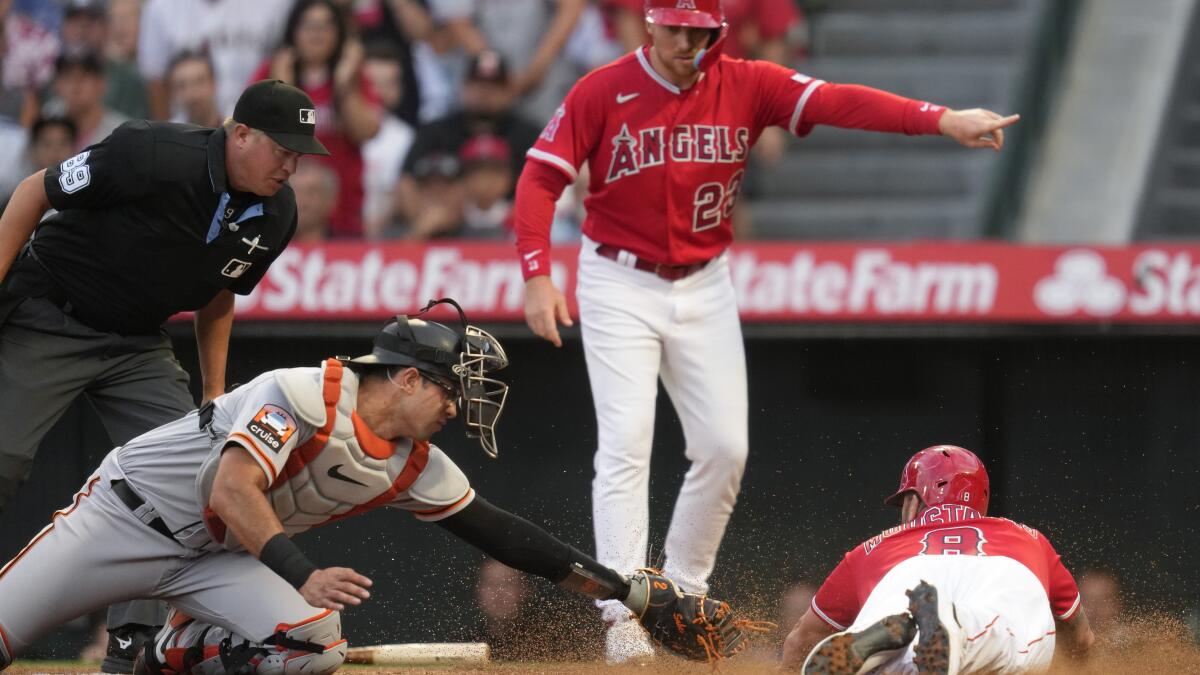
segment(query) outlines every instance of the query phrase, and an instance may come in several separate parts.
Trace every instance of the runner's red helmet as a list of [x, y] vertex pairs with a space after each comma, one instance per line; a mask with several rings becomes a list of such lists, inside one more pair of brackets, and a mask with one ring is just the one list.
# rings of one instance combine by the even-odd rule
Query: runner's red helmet
[[725, 17], [720, 0], [645, 0], [645, 17], [648, 22], [660, 25], [720, 29], [725, 26]]
[[902, 471], [899, 490], [885, 500], [886, 504], [900, 506], [906, 492], [915, 492], [928, 507], [948, 503], [967, 506], [986, 516], [990, 494], [989, 479], [984, 465], [975, 454], [964, 448], [951, 445], [938, 445], [921, 450], [910, 459]]

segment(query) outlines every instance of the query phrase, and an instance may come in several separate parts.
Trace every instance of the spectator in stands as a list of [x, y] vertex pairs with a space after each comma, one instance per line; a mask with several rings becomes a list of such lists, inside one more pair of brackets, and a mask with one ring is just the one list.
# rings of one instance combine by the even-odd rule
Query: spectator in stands
[[[57, 34], [37, 21], [27, 13], [13, 9], [14, 0], [0, 0], [0, 18], [3, 22], [2, 30], [3, 44], [2, 84], [0, 88], [0, 117], [28, 127], [39, 114], [39, 92], [53, 80], [55, 59], [61, 49]], [[19, 138], [24, 139], [24, 129], [17, 132]], [[11, 143], [6, 142], [3, 149], [10, 150]]]
[[438, 151], [426, 155], [415, 163], [411, 178], [415, 184], [414, 197], [401, 204], [398, 210], [403, 216], [402, 236], [415, 242], [452, 234], [460, 227], [462, 212], [461, 164], [457, 156]]
[[1091, 569], [1081, 576], [1078, 583], [1082, 605], [1087, 614], [1098, 643], [1102, 648], [1119, 649], [1129, 646], [1135, 639], [1134, 633], [1125, 622], [1123, 601], [1121, 585], [1115, 573], [1104, 569]]
[[403, 85], [404, 71], [398, 48], [390, 43], [371, 43], [366, 48], [364, 70], [385, 109], [378, 134], [362, 146], [364, 160], [363, 183], [364, 190], [363, 229], [367, 238], [379, 238], [391, 220], [393, 197], [404, 160], [414, 141], [415, 133], [411, 126], [391, 112], [402, 107], [401, 100], [408, 89]]
[[800, 581], [792, 584], [786, 588], [780, 599], [778, 610], [778, 623], [780, 627], [779, 636], [786, 636], [808, 610], [811, 602], [818, 589], [815, 585], [804, 581]]
[[296, 195], [297, 209], [297, 229], [292, 242], [317, 242], [326, 240], [329, 235], [331, 221], [336, 207], [338, 194], [338, 177], [332, 168], [310, 156], [300, 159], [296, 170], [288, 181]]
[[556, 0], [552, 3], [545, 0], [428, 0], [435, 20], [445, 23], [458, 43], [469, 55], [476, 56], [491, 49], [502, 55], [514, 72], [514, 76], [510, 82], [511, 94], [519, 97], [518, 110], [529, 119], [549, 119], [569, 89], [581, 73], [574, 71], [566, 60], [560, 58], [563, 49], [586, 5], [587, 0]]
[[507, 142], [497, 136], [483, 135], [471, 139], [464, 145], [460, 155], [463, 173], [462, 183], [463, 197], [462, 223], [456, 235], [462, 237], [477, 239], [512, 239], [513, 232], [511, 191], [513, 187], [514, 175], [511, 166], [511, 152]]
[[75, 148], [77, 152], [104, 139], [118, 126], [130, 118], [103, 105], [106, 86], [104, 66], [98, 53], [90, 50], [65, 51], [56, 60], [56, 73], [53, 85], [56, 98], [46, 105], [43, 113], [50, 116], [66, 115], [76, 125], [77, 133]]
[[89, 51], [98, 54], [104, 63], [105, 85], [104, 106], [131, 118], [145, 118], [148, 113], [145, 84], [133, 63], [128, 61], [116, 60], [106, 55], [109, 44], [109, 27], [106, 0], [68, 0], [65, 7], [60, 34], [64, 51]]
[[169, 119], [169, 99], [166, 80], [168, 64], [179, 52], [207, 47], [216, 73], [218, 107], [223, 117], [231, 114], [235, 103], [258, 64], [279, 44], [283, 24], [293, 0], [148, 0], [143, 8], [137, 53], [139, 70], [146, 80], [151, 114], [154, 119]]
[[142, 0], [110, 0], [108, 7], [108, 37], [105, 52], [110, 61], [132, 64], [136, 68]]
[[428, 39], [434, 29], [433, 21], [427, 9], [420, 0], [367, 0], [354, 3], [354, 18], [364, 45], [389, 44], [401, 69], [399, 80], [403, 90], [394, 103], [385, 102], [385, 106], [391, 114], [413, 127], [419, 123], [419, 110], [421, 102], [420, 80], [415, 63], [414, 45]]
[[29, 132], [29, 142], [26, 153], [27, 159], [26, 165], [27, 175], [47, 167], [60, 164], [74, 155], [77, 142], [77, 127], [68, 117], [39, 117], [34, 123]]
[[329, 149], [330, 156], [321, 158], [335, 170], [340, 188], [338, 204], [331, 225], [331, 236], [337, 238], [363, 236], [363, 169], [362, 144], [379, 132], [383, 111], [380, 101], [363, 70], [364, 51], [360, 42], [353, 36], [350, 21], [346, 13], [332, 0], [298, 0], [287, 20], [283, 46], [253, 74], [252, 80], [274, 78], [295, 85], [309, 95], [316, 107], [317, 138]]
[[[28, 141], [19, 143], [20, 151], [10, 157], [23, 157], [23, 161], [11, 161], [4, 164], [16, 168], [15, 173], [22, 173], [28, 175], [48, 166], [55, 165], [71, 157], [74, 153], [76, 131], [74, 123], [64, 117], [45, 118], [39, 117], [34, 123], [28, 134]], [[11, 180], [0, 181], [0, 212], [5, 207], [17, 183]]]
[[206, 52], [202, 50], [195, 52], [182, 52], [173, 59], [168, 69], [167, 76], [172, 113], [172, 121], [188, 123], [213, 128], [220, 126], [223, 120], [217, 106], [215, 76], [211, 60]]
[[402, 203], [414, 201], [415, 183], [412, 176], [416, 162], [433, 153], [445, 154], [458, 157], [466, 141], [475, 135], [496, 135], [507, 142], [512, 156], [513, 175], [518, 175], [523, 165], [525, 152], [532, 146], [541, 130], [512, 111], [508, 92], [509, 78], [505, 61], [496, 52], [484, 51], [472, 59], [463, 91], [463, 110], [418, 128], [415, 141], [405, 161], [398, 192], [398, 200]]
[[[538, 661], [593, 660], [599, 656], [600, 637], [595, 622], [583, 619], [584, 614], [591, 609], [578, 598], [538, 597], [529, 577], [489, 557], [480, 564], [475, 592], [476, 601], [484, 620], [475, 639], [486, 642], [491, 649], [492, 658], [499, 661]], [[549, 631], [546, 627], [547, 604], [555, 616], [564, 617]]]

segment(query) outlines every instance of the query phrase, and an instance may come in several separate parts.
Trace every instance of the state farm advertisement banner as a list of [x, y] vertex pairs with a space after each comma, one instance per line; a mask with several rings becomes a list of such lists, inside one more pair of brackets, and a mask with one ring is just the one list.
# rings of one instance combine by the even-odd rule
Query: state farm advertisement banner
[[[742, 317], [748, 321], [781, 322], [1074, 322], [1192, 322], [1200, 319], [1200, 246], [1154, 245], [1127, 247], [1036, 247], [994, 243], [845, 244], [841, 243], [764, 242], [737, 245], [727, 254]], [[344, 243], [290, 246], [277, 260], [253, 294], [239, 299], [238, 316], [244, 320], [379, 320], [393, 314], [414, 312], [430, 298], [457, 298], [473, 321], [523, 321], [523, 281], [515, 250], [510, 244], [453, 243], [427, 245]], [[552, 256], [552, 277], [567, 294], [573, 315], [578, 247], [557, 247]]]

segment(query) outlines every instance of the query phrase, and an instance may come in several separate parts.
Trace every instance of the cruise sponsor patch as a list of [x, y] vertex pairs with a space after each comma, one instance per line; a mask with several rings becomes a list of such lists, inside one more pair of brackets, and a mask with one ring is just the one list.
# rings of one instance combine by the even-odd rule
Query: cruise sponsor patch
[[262, 442], [276, 452], [280, 450], [283, 446], [296, 431], [297, 426], [291, 414], [280, 407], [268, 404], [262, 407], [248, 424], [246, 429], [252, 437]]

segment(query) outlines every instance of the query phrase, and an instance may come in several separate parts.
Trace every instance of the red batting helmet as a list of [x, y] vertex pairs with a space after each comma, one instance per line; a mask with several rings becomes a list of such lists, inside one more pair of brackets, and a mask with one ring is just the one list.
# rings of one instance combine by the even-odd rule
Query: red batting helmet
[[964, 448], [951, 445], [938, 445], [921, 450], [910, 459], [902, 471], [899, 489], [884, 501], [890, 505], [900, 505], [906, 492], [915, 492], [928, 507], [947, 503], [968, 506], [986, 516], [990, 492], [988, 475], [983, 464], [975, 454]]
[[645, 0], [645, 17], [648, 22], [661, 25], [719, 29], [725, 25], [725, 17], [720, 0]]

